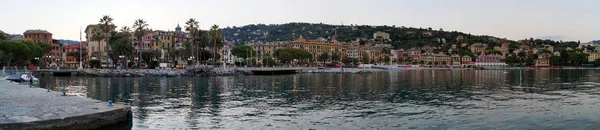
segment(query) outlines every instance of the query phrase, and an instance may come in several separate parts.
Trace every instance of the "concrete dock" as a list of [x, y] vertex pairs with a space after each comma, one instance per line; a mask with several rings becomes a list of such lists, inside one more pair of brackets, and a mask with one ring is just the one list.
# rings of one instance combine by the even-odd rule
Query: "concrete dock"
[[31, 88], [26, 85], [18, 85], [5, 80], [0, 80], [0, 130], [25, 129], [93, 129], [102, 127], [108, 125], [116, 124], [130, 120], [131, 114], [130, 107], [119, 104], [112, 104], [115, 106], [108, 106], [108, 102], [91, 99], [83, 97], [71, 96], [62, 96], [62, 93], [53, 91], [47, 92], [47, 90], [42, 88]]

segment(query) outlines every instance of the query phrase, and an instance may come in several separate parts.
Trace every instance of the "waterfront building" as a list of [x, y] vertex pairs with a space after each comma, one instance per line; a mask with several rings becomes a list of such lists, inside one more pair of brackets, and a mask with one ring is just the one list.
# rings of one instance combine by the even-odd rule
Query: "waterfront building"
[[[109, 61], [107, 56], [108, 46], [106, 41], [105, 40], [97, 41], [92, 39], [94, 32], [95, 29], [100, 29], [98, 24], [91, 24], [87, 26], [84, 32], [85, 32], [86, 36], [85, 35], [87, 45], [86, 48], [88, 54], [86, 55], [89, 57], [93, 57], [98, 59], [101, 60], [102, 63], [108, 63]], [[112, 27], [111, 31], [115, 31], [116, 26], [112, 26]]]
[[549, 67], [550, 65], [550, 61], [549, 59], [551, 55], [552, 54], [546, 53], [543, 54], [538, 56], [538, 58], [534, 60], [534, 66], [537, 67]]
[[476, 59], [475, 66], [484, 67], [503, 67], [508, 65], [505, 62], [505, 58], [502, 56], [497, 54], [493, 54], [487, 55], [483, 54], [485, 55], [479, 55]]
[[27, 41], [31, 41], [35, 43], [40, 43], [38, 42], [49, 44], [53, 43], [52, 42], [52, 36], [53, 34], [45, 30], [28, 30], [23, 33], [23, 40]]
[[52, 49], [51, 51], [45, 54], [43, 58], [46, 66], [62, 66], [65, 60], [65, 56], [63, 52], [62, 44], [60, 44], [58, 40], [50, 40], [52, 41], [50, 45]]
[[267, 56], [274, 57], [274, 54], [276, 50], [281, 48], [285, 48], [286, 46], [285, 47], [286, 42], [280, 41], [276, 42], [262, 42], [252, 43], [248, 44], [252, 49], [256, 51], [258, 56]]
[[158, 51], [161, 50], [167, 52], [171, 49], [172, 49], [174, 32], [158, 30], [155, 30], [153, 33], [153, 43], [152, 50]]
[[341, 44], [337, 42], [317, 41], [310, 41], [305, 39], [301, 36], [300, 35], [299, 39], [291, 42], [289, 42], [288, 46], [293, 48], [297, 48], [304, 49], [312, 54], [313, 58], [313, 59], [317, 59], [320, 55], [324, 54], [328, 54], [330, 55], [334, 53], [334, 51], [341, 49]]
[[136, 38], [134, 38], [134, 46], [135, 50], [140, 51], [147, 51], [152, 50], [153, 42], [153, 33], [151, 29], [148, 33], [147, 31], [146, 33], [143, 37], [142, 35], [142, 40], [140, 44], [140, 41]]
[[391, 51], [390, 54], [391, 54], [390, 58], [390, 62], [392, 62], [392, 64], [397, 64], [399, 56], [400, 57], [402, 57], [398, 55], [401, 50], [389, 50]]
[[473, 61], [472, 63], [472, 57], [465, 55], [466, 56], [462, 56], [461, 59], [461, 67], [464, 68], [471, 67], [475, 65]]
[[[87, 51], [85, 47], [86, 46], [86, 42], [82, 42], [79, 44], [67, 45], [67, 43], [63, 43], [63, 45], [65, 45], [64, 49], [66, 56], [65, 64], [70, 67], [74, 68], [78, 68], [79, 66], [79, 61], [76, 59], [79, 59], [79, 52], [82, 51], [81, 53], [83, 53], [82, 59], [81, 59], [84, 64], [88, 62], [86, 54], [87, 54]], [[77, 53], [77, 56], [71, 56], [67, 55], [70, 53]], [[84, 66], [85, 68], [85, 65]]]
[[57, 40], [53, 40], [52, 35], [53, 34], [45, 30], [26, 30], [23, 34], [23, 40], [28, 41], [30, 41], [36, 43], [44, 43], [50, 45], [52, 48], [52, 50], [44, 55], [45, 56], [41, 57], [45, 62], [45, 65], [49, 65], [51, 64], [54, 66], [60, 65], [62, 57], [62, 49], [60, 44]]
[[174, 34], [172, 40], [173, 38], [173, 42], [171, 43], [175, 44], [172, 46], [176, 49], [183, 49], [186, 47], [183, 44], [185, 41], [187, 35], [185, 35], [187, 34], [180, 29], [182, 29], [178, 23], [175, 29], [175, 32], [172, 34]]
[[234, 47], [235, 47], [234, 42], [229, 41], [225, 41], [224, 44], [222, 51], [222, 60], [224, 64], [229, 65], [235, 64], [237, 57], [232, 54], [231, 51]]
[[357, 59], [361, 59], [362, 57], [362, 53], [359, 41], [360, 39], [355, 40], [357, 41], [352, 41], [349, 43], [347, 43], [346, 52], [346, 56], [349, 58]]
[[600, 53], [596, 52], [592, 52], [594, 53], [589, 53], [588, 60], [590, 62], [592, 62], [596, 60], [600, 59]]
[[451, 65], [456, 67], [460, 66], [461, 62], [461, 58], [458, 54], [455, 54], [451, 55], [451, 61], [452, 61]]

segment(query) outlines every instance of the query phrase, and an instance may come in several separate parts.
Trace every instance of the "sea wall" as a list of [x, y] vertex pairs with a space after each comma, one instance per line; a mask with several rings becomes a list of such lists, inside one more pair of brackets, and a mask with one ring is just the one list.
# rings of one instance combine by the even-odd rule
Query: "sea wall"
[[245, 71], [237, 69], [222, 69], [200, 70], [195, 70], [173, 69], [84, 69], [81, 74], [87, 76], [111, 77], [128, 77], [151, 76], [165, 76], [169, 77], [182, 76], [222, 76], [243, 75], [251, 75], [252, 73], [248, 71]]

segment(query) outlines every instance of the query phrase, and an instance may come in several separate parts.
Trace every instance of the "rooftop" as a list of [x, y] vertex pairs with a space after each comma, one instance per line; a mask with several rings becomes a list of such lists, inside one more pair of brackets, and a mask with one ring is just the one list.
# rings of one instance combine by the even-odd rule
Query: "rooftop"
[[40, 33], [53, 34], [45, 30], [35, 29], [37, 30], [28, 30], [23, 33]]

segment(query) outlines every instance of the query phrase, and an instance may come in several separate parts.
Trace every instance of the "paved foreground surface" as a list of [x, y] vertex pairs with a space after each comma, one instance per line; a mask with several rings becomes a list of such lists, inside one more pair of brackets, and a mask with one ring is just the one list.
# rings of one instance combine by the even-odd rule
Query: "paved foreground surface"
[[107, 106], [107, 102], [82, 97], [72, 96], [62, 96], [62, 93], [52, 91], [48, 93], [46, 89], [38, 88], [30, 88], [26, 85], [18, 85], [5, 80], [0, 80], [0, 129], [46, 129], [65, 128], [69, 129], [73, 128], [78, 129], [82, 129], [95, 128], [114, 123], [127, 120], [127, 107], [120, 104], [115, 104], [111, 107]]

